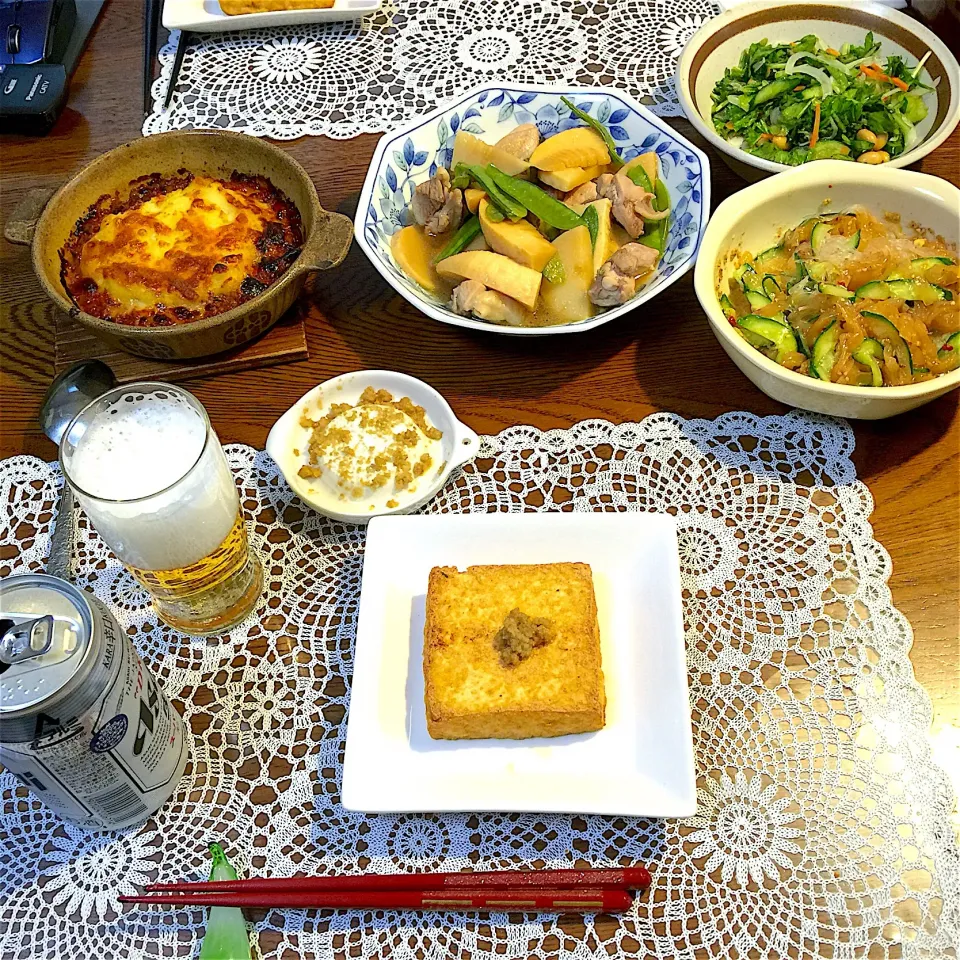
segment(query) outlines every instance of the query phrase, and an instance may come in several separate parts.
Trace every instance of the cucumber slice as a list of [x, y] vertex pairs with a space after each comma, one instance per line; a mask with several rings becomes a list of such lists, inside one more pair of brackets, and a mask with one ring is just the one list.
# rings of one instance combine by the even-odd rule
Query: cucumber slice
[[722, 294], [719, 300], [721, 308], [727, 316], [736, 316], [736, 309], [726, 294]]
[[778, 245], [768, 248], [757, 255], [755, 259], [757, 263], [763, 263], [781, 254], [783, 249], [782, 244], [778, 244]]
[[772, 299], [776, 297], [782, 290], [775, 277], [771, 275], [765, 275], [762, 281], [762, 289], [765, 294]]
[[852, 354], [854, 360], [869, 367], [871, 374], [871, 386], [878, 387], [883, 385], [882, 373], [878, 362], [883, 356], [883, 347], [879, 340], [867, 337]]
[[[803, 336], [799, 330], [791, 323], [790, 325], [796, 339], [799, 350], [808, 360], [811, 358], [811, 352], [807, 345]], [[815, 320], [816, 316], [812, 319]]]
[[800, 352], [793, 329], [774, 318], [751, 315], [740, 319], [737, 324], [739, 328], [749, 333], [762, 338], [767, 341], [767, 346], [772, 346], [776, 348], [776, 359], [779, 363], [789, 352]]
[[949, 365], [947, 369], [952, 371], [960, 367], [960, 332], [956, 332], [951, 335], [938, 350], [937, 357], [941, 362], [947, 362]]
[[796, 84], [796, 77], [785, 77], [773, 81], [767, 84], [758, 91], [753, 100], [753, 105], [757, 106], [776, 98], [787, 92], [791, 91]]
[[763, 293], [762, 280], [756, 272], [749, 272], [744, 274], [741, 282], [745, 292], [752, 291], [759, 293]]
[[887, 286], [892, 297], [905, 300], [918, 301], [925, 303], [933, 303], [939, 300], [947, 300], [952, 299], [952, 292], [924, 281], [908, 280], [897, 280], [887, 281]]
[[836, 321], [832, 321], [818, 336], [813, 346], [810, 364], [810, 369], [817, 378], [830, 383], [830, 375], [836, 360], [836, 352], [839, 339], [840, 329]]
[[795, 267], [794, 279], [798, 281], [806, 277], [808, 273], [805, 262], [796, 252], [794, 255]]
[[924, 271], [932, 267], [940, 265], [954, 265], [955, 261], [946, 257], [926, 257], [924, 258], [918, 258], [911, 261], [913, 268], [919, 271]]
[[855, 292], [855, 296], [859, 299], [884, 300], [890, 299], [893, 295], [885, 281], [871, 281], [858, 288]]
[[831, 225], [823, 222], [818, 222], [812, 229], [810, 240], [812, 249], [815, 256], [818, 256], [823, 247], [826, 240], [830, 234], [831, 230]]
[[734, 278], [742, 283], [744, 276], [748, 273], [755, 272], [755, 268], [752, 262], [747, 262], [736, 269], [733, 274]]
[[883, 342], [888, 342], [898, 365], [912, 374], [913, 370], [912, 354], [906, 342], [902, 337], [894, 324], [887, 318], [880, 314], [865, 310], [861, 310], [861, 318], [870, 337]]
[[[812, 229], [810, 238], [812, 250], [815, 256], [819, 256], [827, 239], [832, 232], [833, 222], [818, 222]], [[846, 239], [846, 245], [849, 249], [854, 250], [858, 249], [861, 237], [859, 229], [855, 234]]]
[[820, 283], [818, 288], [821, 293], [831, 296], [847, 300], [853, 300], [855, 297], [855, 293], [840, 285], [829, 283]]
[[821, 282], [825, 281], [833, 269], [829, 263], [818, 261], [811, 261], [806, 264], [806, 268], [809, 275], [814, 281]]
[[771, 298], [762, 293], [751, 290], [745, 290], [745, 296], [752, 309], [759, 309], [771, 303]]

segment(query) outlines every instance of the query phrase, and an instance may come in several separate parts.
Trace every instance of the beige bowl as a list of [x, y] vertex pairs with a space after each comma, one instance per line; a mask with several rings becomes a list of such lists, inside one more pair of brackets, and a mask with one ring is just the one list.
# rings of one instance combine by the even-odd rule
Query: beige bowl
[[960, 66], [945, 44], [919, 22], [880, 3], [827, 0], [805, 0], [801, 2], [762, 2], [740, 4], [704, 24], [686, 45], [678, 65], [677, 86], [682, 109], [695, 128], [715, 147], [732, 170], [750, 182], [793, 167], [756, 157], [725, 140], [716, 132], [711, 117], [713, 88], [726, 69], [737, 64], [742, 53], [750, 44], [766, 38], [771, 44], [786, 43], [812, 33], [837, 49], [845, 42], [860, 44], [869, 30], [881, 41], [881, 58], [897, 54], [914, 64], [928, 54], [922, 77], [927, 84], [937, 84], [936, 93], [928, 99], [929, 115], [917, 128], [917, 143], [884, 166], [901, 167], [917, 162], [946, 140], [960, 121]]
[[960, 386], [960, 368], [928, 381], [900, 386], [862, 387], [826, 382], [786, 369], [753, 347], [731, 327], [719, 303], [717, 288], [728, 278], [735, 265], [734, 255], [739, 249], [756, 253], [775, 244], [783, 232], [812, 214], [842, 210], [859, 203], [876, 214], [897, 213], [905, 225], [914, 222], [956, 245], [960, 242], [960, 189], [940, 178], [911, 171], [898, 170], [885, 165], [871, 168], [832, 159], [808, 164], [749, 186], [724, 201], [714, 212], [701, 243], [694, 276], [695, 291], [720, 344], [739, 369], [763, 392], [782, 403], [829, 415], [870, 420], [887, 418], [920, 406]]
[[[191, 358], [210, 355], [233, 348], [263, 334], [293, 305], [310, 271], [333, 268], [343, 260], [352, 241], [352, 223], [348, 217], [322, 209], [312, 180], [300, 164], [282, 150], [257, 138], [233, 132], [186, 131], [165, 133], [132, 141], [100, 156], [58, 190], [50, 200], [38, 221], [32, 244], [33, 267], [50, 300], [112, 347], [137, 355], [158, 359]], [[126, 188], [133, 179], [153, 173], [172, 174], [181, 168], [215, 177], [227, 177], [235, 170], [248, 175], [264, 175], [293, 201], [302, 217], [305, 244], [298, 258], [283, 276], [256, 297], [224, 313], [186, 324], [167, 327], [131, 327], [95, 317], [80, 310], [67, 295], [60, 278], [60, 251], [79, 218], [101, 196]]]

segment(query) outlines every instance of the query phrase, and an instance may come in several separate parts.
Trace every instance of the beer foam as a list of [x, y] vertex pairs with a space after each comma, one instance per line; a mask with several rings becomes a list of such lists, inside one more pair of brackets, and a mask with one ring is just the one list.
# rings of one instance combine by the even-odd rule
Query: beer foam
[[192, 565], [218, 548], [229, 534], [239, 513], [239, 500], [235, 482], [215, 434], [205, 443], [207, 426], [202, 416], [186, 401], [173, 394], [163, 396], [123, 393], [115, 402], [95, 415], [66, 461], [66, 470], [77, 490], [77, 496], [99, 533], [125, 564], [145, 570], [170, 570]]
[[175, 483], [187, 474], [199, 458], [206, 436], [205, 424], [195, 410], [181, 401], [150, 397], [138, 402], [127, 402], [127, 397], [122, 397], [90, 424], [77, 445], [70, 464], [70, 473], [76, 485], [93, 496], [108, 500], [130, 500], [155, 494]]

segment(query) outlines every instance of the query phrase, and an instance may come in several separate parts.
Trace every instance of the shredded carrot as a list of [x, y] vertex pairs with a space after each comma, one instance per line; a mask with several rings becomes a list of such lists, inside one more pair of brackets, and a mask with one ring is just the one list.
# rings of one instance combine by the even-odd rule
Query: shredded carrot
[[825, 52], [833, 56], [839, 56], [839, 51], [831, 47], [827, 47], [829, 48], [825, 48]]
[[819, 133], [821, 113], [821, 106], [819, 101], [816, 101], [814, 108], [814, 123], [809, 142], [810, 148], [813, 148], [816, 144], [819, 138]]
[[909, 84], [897, 77], [890, 76], [882, 71], [878, 64], [873, 64], [869, 65], [860, 65], [860, 71], [871, 80], [889, 83], [904, 91], [909, 90]]
[[757, 139], [756, 143], [762, 143], [771, 140], [773, 135], [767, 132], [760, 134]]
[[793, 92], [796, 92], [801, 91], [805, 88], [803, 84], [799, 84], [801, 85], [798, 85], [793, 88]]

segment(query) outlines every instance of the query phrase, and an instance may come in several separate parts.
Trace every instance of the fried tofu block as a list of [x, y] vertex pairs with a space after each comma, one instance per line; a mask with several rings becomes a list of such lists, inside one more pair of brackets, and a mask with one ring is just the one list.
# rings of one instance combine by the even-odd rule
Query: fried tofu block
[[[581, 562], [525, 565], [473, 566], [462, 572], [453, 567], [434, 567], [430, 574], [427, 594], [423, 660], [427, 728], [433, 739], [458, 739], [551, 737], [599, 730], [605, 725], [605, 698], [596, 603], [590, 566]], [[494, 640], [509, 613], [517, 609], [534, 618], [548, 618], [554, 638], [514, 666], [505, 666]]]
[[252, 14], [272, 11], [303, 10], [332, 7], [335, 0], [220, 0], [220, 7], [226, 15], [237, 15]]

